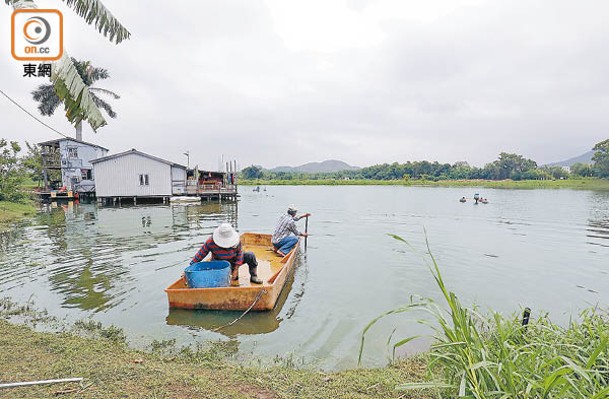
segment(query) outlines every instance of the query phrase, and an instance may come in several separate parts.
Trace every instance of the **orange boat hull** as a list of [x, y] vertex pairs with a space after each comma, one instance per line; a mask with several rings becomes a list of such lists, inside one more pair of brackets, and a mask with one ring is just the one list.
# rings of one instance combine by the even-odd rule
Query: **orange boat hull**
[[284, 259], [272, 251], [271, 234], [244, 233], [240, 238], [245, 251], [253, 251], [258, 261], [258, 275], [264, 282], [260, 285], [250, 283], [247, 265], [243, 265], [239, 271], [240, 286], [236, 287], [202, 288], [188, 288], [183, 277], [179, 279], [164, 290], [167, 294], [170, 308], [228, 310], [246, 310], [253, 305], [251, 310], [262, 311], [272, 310], [275, 306], [278, 298], [290, 275], [294, 272], [296, 255], [299, 248], [299, 242], [295, 247]]

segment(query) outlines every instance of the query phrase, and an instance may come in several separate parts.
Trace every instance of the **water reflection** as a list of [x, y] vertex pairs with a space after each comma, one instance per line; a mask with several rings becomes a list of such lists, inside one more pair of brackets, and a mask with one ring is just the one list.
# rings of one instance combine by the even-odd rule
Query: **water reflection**
[[[113, 273], [108, 273], [102, 268], [94, 266], [91, 251], [85, 259], [85, 263], [83, 267], [61, 267], [53, 269], [49, 275], [49, 280], [54, 291], [61, 293], [65, 299], [62, 304], [66, 307], [70, 308], [75, 307], [85, 310], [96, 311], [101, 311], [113, 306], [114, 293], [111, 289], [115, 288], [114, 280], [119, 276], [127, 272], [122, 268]], [[132, 280], [128, 276], [127, 281]]]
[[[237, 214], [235, 203], [216, 204], [126, 207], [98, 207], [94, 204], [71, 203], [48, 206], [36, 217], [36, 226], [30, 230], [18, 229], [0, 235], [0, 243], [8, 254], [6, 258], [0, 258], [0, 275], [4, 289], [15, 287], [31, 279], [41, 278], [47, 280], [51, 291], [60, 294], [60, 304], [66, 308], [76, 308], [89, 312], [105, 311], [124, 302], [131, 292], [147, 284], [148, 262], [154, 262], [160, 258], [167, 257], [175, 262], [176, 253], [188, 249], [189, 255], [200, 243], [196, 236], [210, 232], [220, 222], [226, 220], [236, 224]], [[36, 251], [18, 250], [15, 246], [15, 239], [25, 232], [24, 242]], [[185, 242], [176, 248], [175, 243]], [[5, 285], [9, 282], [13, 283], [9, 288]]]
[[23, 227], [18, 227], [10, 230], [4, 231], [0, 231], [0, 254], [7, 252], [11, 245], [21, 237], [23, 233]]
[[587, 236], [590, 240], [588, 242], [589, 244], [603, 247], [609, 247], [609, 220], [609, 192], [591, 192], [590, 211], [590, 216], [588, 221]]

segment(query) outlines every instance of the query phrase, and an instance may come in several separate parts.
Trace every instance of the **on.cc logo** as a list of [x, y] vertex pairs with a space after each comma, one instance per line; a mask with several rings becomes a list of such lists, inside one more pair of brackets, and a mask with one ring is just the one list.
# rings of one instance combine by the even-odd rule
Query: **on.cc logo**
[[23, 33], [26, 40], [30, 43], [34, 45], [38, 45], [42, 44], [48, 40], [51, 34], [51, 27], [48, 21], [42, 17], [36, 16], [28, 19], [23, 28]]
[[61, 58], [63, 51], [63, 16], [59, 10], [51, 9], [18, 9], [13, 12], [12, 19], [12, 55], [16, 60], [33, 61], [55, 61]]

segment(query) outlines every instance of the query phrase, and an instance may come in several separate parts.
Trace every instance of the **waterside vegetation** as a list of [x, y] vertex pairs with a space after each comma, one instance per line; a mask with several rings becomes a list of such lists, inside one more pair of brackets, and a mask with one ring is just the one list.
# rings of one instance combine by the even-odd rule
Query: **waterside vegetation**
[[440, 180], [436, 181], [430, 180], [373, 180], [355, 179], [351, 180], [323, 179], [264, 180], [260, 179], [252, 180], [241, 180], [239, 184], [248, 186], [277, 185], [308, 185], [341, 186], [368, 185], [383, 185], [410, 186], [415, 187], [419, 186], [432, 187], [476, 187], [510, 189], [559, 189], [563, 188], [570, 189], [597, 190], [609, 190], [609, 180], [605, 179], [591, 178], [572, 178], [563, 180], [522, 180], [518, 181], [510, 180]]
[[22, 203], [17, 203], [5, 201], [0, 201], [0, 231], [6, 230], [10, 228], [14, 224], [22, 220], [32, 216], [36, 213], [36, 208], [32, 202]]
[[[443, 280], [440, 269], [427, 244], [430, 262], [429, 268], [445, 303], [441, 305], [428, 298], [412, 298], [410, 303], [387, 312], [368, 324], [363, 333], [360, 357], [364, 348], [364, 337], [379, 319], [398, 313], [422, 311], [432, 317], [433, 338], [427, 365], [429, 380], [423, 383], [404, 382], [398, 386], [399, 390], [427, 389], [443, 398], [594, 398], [609, 398], [609, 339], [608, 316], [597, 309], [585, 310], [578, 321], [571, 321], [566, 328], [553, 324], [545, 314], [531, 320], [526, 310], [522, 321], [518, 315], [507, 317], [495, 312], [485, 316], [475, 309], [464, 306], [455, 293], [450, 291]], [[414, 337], [407, 337], [393, 345], [399, 347], [410, 341]], [[402, 237], [394, 236], [394, 237], [410, 246]]]
[[[18, 157], [22, 148], [17, 142], [13, 141], [9, 142], [4, 139], [0, 139], [0, 231], [8, 228], [15, 223], [34, 214], [35, 210], [34, 204], [28, 197], [26, 191], [32, 183], [30, 178], [32, 154], [31, 151], [25, 157]], [[28, 145], [28, 148], [34, 148]]]

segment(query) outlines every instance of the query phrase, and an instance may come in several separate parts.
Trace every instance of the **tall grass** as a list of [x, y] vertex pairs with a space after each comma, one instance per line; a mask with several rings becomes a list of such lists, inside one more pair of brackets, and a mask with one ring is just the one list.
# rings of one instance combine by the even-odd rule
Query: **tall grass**
[[[429, 299], [422, 298], [380, 316], [367, 325], [362, 335], [361, 357], [366, 333], [380, 319], [390, 314], [422, 309], [433, 316], [433, 343], [430, 349], [428, 367], [430, 382], [402, 384], [396, 388], [402, 390], [428, 388], [434, 388], [441, 398], [609, 398], [609, 358], [608, 347], [609, 335], [608, 318], [595, 308], [583, 312], [578, 322], [572, 320], [566, 328], [554, 324], [545, 316], [534, 319], [527, 325], [523, 325], [518, 316], [506, 317], [496, 312], [486, 316], [479, 314], [476, 310], [463, 306], [457, 296], [447, 288], [441, 274], [440, 269], [427, 244], [430, 261], [429, 268], [445, 302], [444, 307]], [[407, 338], [397, 343], [396, 347], [408, 342]], [[408, 243], [400, 237], [394, 236], [398, 240]]]
[[33, 202], [19, 203], [4, 201], [0, 201], [0, 230], [2, 230], [9, 227], [13, 224], [19, 222], [19, 221], [35, 214], [36, 213], [36, 209], [33, 204]]

